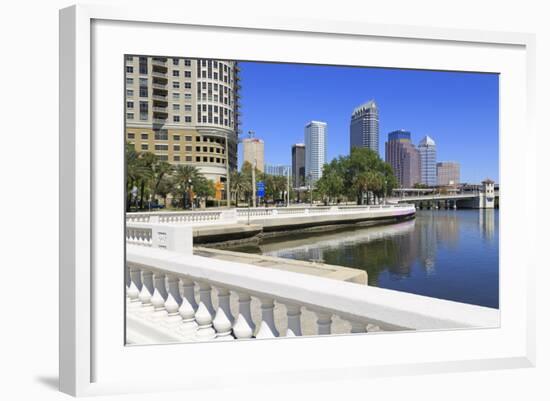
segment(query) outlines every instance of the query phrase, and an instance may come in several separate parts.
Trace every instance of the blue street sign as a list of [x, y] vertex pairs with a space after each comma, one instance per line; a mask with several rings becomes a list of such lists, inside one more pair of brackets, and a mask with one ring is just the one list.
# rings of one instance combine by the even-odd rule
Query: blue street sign
[[256, 195], [259, 197], [264, 197], [265, 195], [265, 189], [264, 182], [260, 181], [258, 182], [257, 183], [257, 191]]

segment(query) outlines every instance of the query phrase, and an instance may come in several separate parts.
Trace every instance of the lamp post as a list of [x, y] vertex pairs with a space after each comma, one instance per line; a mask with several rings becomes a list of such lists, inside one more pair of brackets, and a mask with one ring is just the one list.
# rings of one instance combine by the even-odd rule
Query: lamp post
[[255, 158], [254, 161], [252, 168], [252, 182], [253, 206], [255, 209], [256, 205], [256, 182], [255, 173], [257, 162]]

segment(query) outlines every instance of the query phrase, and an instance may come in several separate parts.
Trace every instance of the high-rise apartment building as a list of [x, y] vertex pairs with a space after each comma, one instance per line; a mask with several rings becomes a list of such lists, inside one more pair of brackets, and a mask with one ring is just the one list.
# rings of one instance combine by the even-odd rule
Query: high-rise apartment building
[[139, 56], [125, 56], [126, 94], [126, 140], [135, 145], [136, 151], [148, 151], [154, 153], [159, 159], [174, 164], [187, 164], [195, 166], [209, 179], [225, 181], [228, 172], [237, 169], [237, 140], [239, 108], [238, 99], [239, 85], [238, 66], [235, 61]]
[[305, 164], [306, 184], [316, 182], [322, 175], [323, 171], [323, 167], [326, 162], [327, 156], [327, 122], [311, 121], [305, 127]]
[[264, 141], [260, 139], [256, 138], [247, 138], [242, 141], [243, 145], [243, 162], [249, 162], [252, 166], [256, 165], [256, 167], [259, 171], [264, 172]]
[[306, 185], [305, 162], [305, 144], [301, 143], [292, 145], [292, 183], [294, 188], [302, 187]]
[[418, 150], [411, 141], [411, 133], [404, 130], [399, 130], [388, 133], [388, 140], [385, 145], [385, 159], [391, 166], [398, 183], [401, 188], [411, 188], [416, 184], [420, 182], [420, 154]]
[[290, 172], [290, 166], [286, 165], [272, 165], [266, 164], [265, 167], [265, 174], [276, 176], [282, 176], [287, 177], [287, 176]]
[[370, 101], [359, 106], [352, 112], [350, 127], [350, 152], [353, 147], [364, 147], [376, 151], [377, 155], [379, 152], [379, 115], [378, 108], [374, 100], [370, 100]]
[[436, 186], [437, 184], [436, 150], [436, 144], [434, 140], [428, 136], [426, 136], [419, 142], [418, 149], [420, 153], [421, 183], [430, 186]]
[[460, 164], [456, 162], [437, 162], [437, 185], [442, 186], [457, 186], [460, 182]]

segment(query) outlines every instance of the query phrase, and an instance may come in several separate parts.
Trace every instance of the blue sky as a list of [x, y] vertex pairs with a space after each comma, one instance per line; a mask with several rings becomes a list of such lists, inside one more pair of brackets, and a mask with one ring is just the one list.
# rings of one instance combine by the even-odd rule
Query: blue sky
[[[380, 129], [380, 155], [384, 159], [384, 146], [388, 132], [398, 129], [411, 130], [413, 143], [417, 144], [424, 135], [430, 135], [437, 143], [437, 161], [458, 161], [461, 165], [461, 181], [476, 183], [488, 177], [498, 181], [498, 75], [492, 74], [326, 66], [247, 62], [241, 62], [241, 105], [243, 138], [249, 130], [254, 130], [257, 137], [265, 140], [265, 163], [270, 164], [291, 164], [291, 144], [304, 141], [304, 125], [311, 120], [325, 121], [328, 125], [328, 159], [349, 154], [349, 126], [351, 113], [355, 107], [373, 98], [379, 107]], [[239, 152], [239, 165], [242, 164], [242, 146]]]

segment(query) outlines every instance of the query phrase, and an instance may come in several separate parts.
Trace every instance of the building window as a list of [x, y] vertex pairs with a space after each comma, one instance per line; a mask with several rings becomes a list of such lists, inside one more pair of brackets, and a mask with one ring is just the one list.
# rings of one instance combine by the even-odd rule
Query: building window
[[158, 151], [168, 151], [168, 145], [166, 144], [155, 144], [155, 150]]
[[196, 139], [197, 142], [200, 142], [201, 141], [201, 137], [199, 136], [197, 136]]
[[127, 101], [127, 108], [132, 109], [134, 108], [134, 102], [132, 101]]
[[135, 133], [128, 133], [127, 136], [128, 139], [135, 139]]
[[207, 157], [203, 157], [203, 162], [207, 162], [208, 160], [208, 158]]
[[148, 150], [149, 146], [148, 148], [148, 144], [141, 144], [141, 150]]
[[208, 148], [206, 147], [201, 148], [203, 149], [203, 152], [208, 152]]
[[185, 159], [187, 162], [191, 162], [192, 160], [192, 156], [186, 156]]
[[185, 59], [184, 61], [184, 65], [187, 66], [191, 66], [191, 60]]
[[134, 113], [127, 113], [126, 116], [128, 120], [133, 120], [134, 118]]
[[174, 155], [173, 157], [173, 161], [175, 162], [179, 162], [180, 160], [180, 156], [178, 155]]
[[216, 163], [220, 163], [220, 158], [216, 158]]
[[157, 155], [158, 160], [163, 161], [168, 161], [168, 155]]
[[155, 131], [155, 137], [154, 135], [155, 140], [168, 140], [168, 134], [167, 130], [163, 129], [161, 130]]
[[184, 74], [185, 78], [191, 78], [191, 71], [184, 71]]
[[129, 85], [133, 85], [134, 81], [133, 78], [129, 77], [127, 77], [126, 80], [126, 84]]
[[201, 149], [200, 146], [197, 146], [196, 148], [196, 152], [200, 152]]
[[210, 157], [210, 162], [213, 163], [214, 161], [214, 157]]
[[192, 121], [192, 117], [190, 116], [185, 116], [185, 122], [187, 123], [191, 123]]
[[148, 102], [146, 101], [141, 101], [139, 102], [140, 110], [140, 120], [148, 120]]
[[173, 150], [179, 152], [180, 150], [180, 145], [174, 145], [173, 148]]
[[192, 136], [185, 136], [185, 140], [188, 141], [192, 141]]
[[132, 97], [134, 96], [134, 92], [133, 89], [127, 89], [126, 92], [127, 97]]
[[148, 97], [148, 79], [146, 78], [140, 78], [139, 81], [139, 83], [140, 97]]
[[179, 93], [175, 92], [172, 94], [173, 99], [175, 100], [179, 100], [180, 96], [179, 97]]
[[142, 74], [146, 74], [148, 73], [148, 69], [147, 64], [148, 66], [147, 57], [139, 57], [139, 73]]
[[173, 122], [180, 122], [180, 116], [175, 115], [174, 117], [173, 115]]
[[173, 65], [179, 65], [179, 59], [175, 58], [172, 59]]
[[188, 93], [186, 93], [184, 94], [185, 100], [191, 100], [192, 98], [192, 94]]
[[129, 73], [133, 73], [133, 66], [126, 66], [126, 72]]
[[173, 138], [174, 141], [180, 141], [180, 135], [174, 135]]
[[178, 104], [173, 104], [173, 110], [175, 111], [179, 111], [180, 109], [180, 105]]
[[185, 107], [185, 111], [190, 111], [192, 110], [192, 106], [191, 105], [187, 105], [186, 103]]
[[142, 133], [141, 136], [141, 140], [148, 140], [148, 133]]
[[191, 89], [191, 83], [189, 82], [185, 82], [184, 85], [185, 89]]
[[180, 83], [177, 81], [173, 81], [172, 83], [172, 87], [175, 89], [179, 89], [180, 87]]
[[125, 56], [125, 60], [128, 61], [133, 61], [133, 56]]
[[187, 152], [191, 152], [192, 150], [192, 146], [189, 146], [189, 145], [185, 147], [185, 149]]
[[173, 70], [172, 73], [173, 76], [175, 77], [179, 77], [179, 71], [177, 70]]

